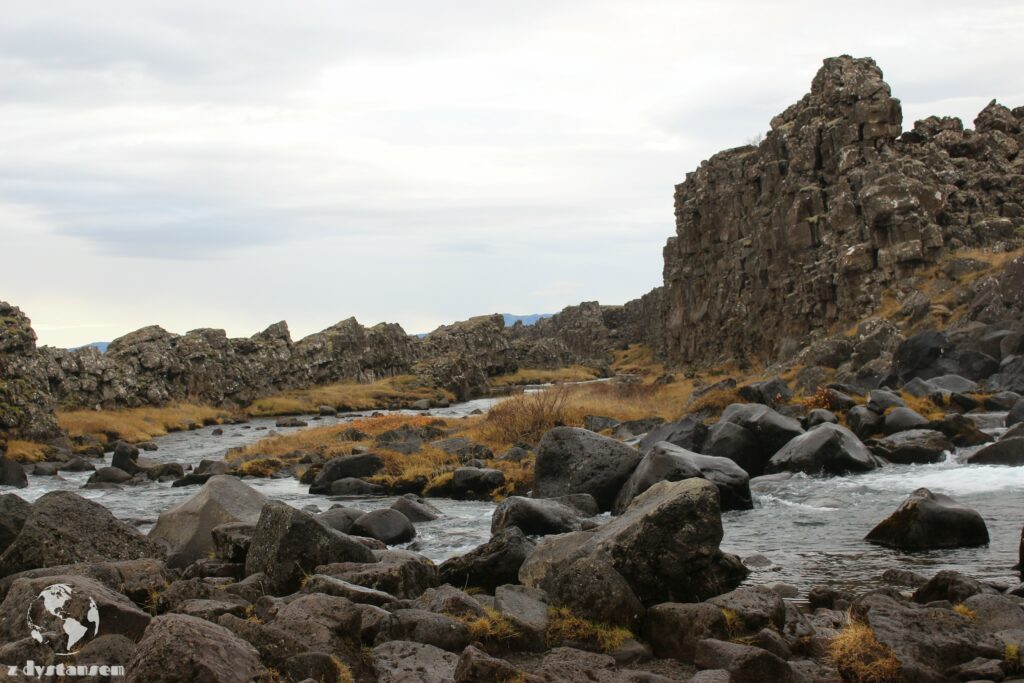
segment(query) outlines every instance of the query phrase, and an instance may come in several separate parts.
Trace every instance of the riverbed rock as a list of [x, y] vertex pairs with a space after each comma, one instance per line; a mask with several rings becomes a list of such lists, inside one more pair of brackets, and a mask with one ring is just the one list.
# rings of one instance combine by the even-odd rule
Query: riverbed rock
[[668, 601], [691, 601], [705, 599], [734, 588], [748, 573], [737, 557], [722, 553], [718, 548], [722, 535], [722, 530], [717, 487], [702, 478], [675, 482], [660, 482], [638, 496], [622, 515], [592, 530], [544, 537], [520, 569], [519, 578], [526, 585], [544, 589], [560, 572], [581, 557], [605, 558], [625, 580], [643, 604], [650, 605]]
[[548, 577], [544, 584], [544, 591], [553, 605], [568, 608], [573, 614], [592, 621], [624, 627], [634, 631], [641, 625], [645, 610], [644, 606], [622, 574], [606, 558], [594, 556], [583, 556], [560, 568], [558, 572]]
[[730, 683], [762, 683], [769, 680], [775, 683], [790, 683], [796, 679], [791, 666], [779, 657], [763, 649], [738, 643], [712, 639], [706, 639], [698, 642], [695, 649], [694, 660], [695, 664], [702, 669], [711, 670], [723, 669], [729, 672]]
[[491, 533], [495, 534], [508, 527], [518, 527], [524, 534], [535, 536], [563, 533], [581, 530], [583, 521], [588, 517], [577, 509], [553, 499], [534, 499], [517, 496], [511, 496], [500, 502], [492, 513]]
[[624, 512], [635, 497], [660, 481], [678, 481], [694, 477], [702, 478], [712, 482], [718, 489], [721, 510], [741, 510], [753, 508], [749, 485], [749, 476], [746, 471], [730, 459], [697, 454], [667, 443], [659, 443], [643, 458], [623, 487], [616, 499], [613, 509], [618, 515]]
[[389, 508], [370, 511], [359, 518], [353, 523], [349, 533], [356, 536], [364, 536], [377, 539], [388, 545], [393, 545], [410, 541], [416, 536], [415, 528], [408, 518], [399, 511]]
[[863, 405], [859, 405], [850, 409], [847, 413], [847, 423], [851, 431], [860, 438], [865, 439], [870, 437], [882, 431], [884, 418], [881, 414], [875, 412], [868, 407]]
[[535, 546], [518, 527], [509, 527], [499, 531], [486, 543], [463, 555], [451, 558], [441, 564], [438, 571], [441, 581], [456, 586], [474, 587], [492, 591], [498, 586], [517, 582], [520, 569], [533, 550]]
[[494, 657], [475, 647], [469, 645], [460, 655], [453, 679], [454, 683], [503, 683], [507, 681], [515, 681], [519, 683], [541, 683], [542, 679], [525, 673], [505, 660]]
[[663, 424], [656, 427], [646, 434], [637, 446], [641, 453], [646, 454], [657, 444], [661, 442], [667, 442], [693, 452], [701, 452], [708, 433], [708, 428], [703, 421], [691, 415], [687, 415], [676, 421]]
[[66, 491], [55, 491], [43, 495], [34, 504], [18, 536], [0, 556], [0, 577], [30, 569], [83, 562], [163, 557], [163, 550], [136, 530], [118, 520], [102, 505]]
[[290, 600], [280, 608], [269, 623], [275, 628], [302, 643], [310, 650], [335, 654], [344, 663], [350, 665], [358, 661], [361, 614], [358, 606], [346, 598], [330, 595], [312, 593], [300, 595]]
[[154, 618], [144, 633], [132, 660], [126, 668], [128, 683], [169, 683], [187, 680], [214, 683], [248, 683], [267, 674], [254, 647], [223, 627], [199, 618], [178, 614], [169, 614]]
[[1013, 408], [1008, 412], [1005, 423], [1007, 427], [1012, 427], [1017, 424], [1024, 423], [1024, 400], [1020, 400], [1014, 404]]
[[763, 475], [766, 464], [770, 458], [771, 454], [766, 455], [754, 433], [748, 429], [737, 424], [721, 420], [710, 427], [702, 452], [707, 455], [731, 459], [752, 477]]
[[142, 470], [138, 467], [139, 449], [136, 447], [123, 441], [117, 441], [111, 457], [111, 466], [120, 469], [133, 475]]
[[798, 420], [782, 415], [767, 405], [752, 403], [750, 404], [731, 404], [723, 411], [720, 420], [737, 424], [751, 431], [759, 441], [766, 458], [770, 458], [789, 442], [804, 432]]
[[317, 520], [330, 528], [343, 533], [349, 533], [356, 520], [366, 514], [363, 510], [341, 506], [337, 506], [315, 515]]
[[311, 574], [318, 566], [339, 562], [376, 562], [372, 552], [353, 538], [329, 528], [307, 513], [280, 502], [275, 501], [266, 504], [261, 511], [246, 560], [245, 568], [246, 576], [262, 572], [267, 577], [269, 593], [282, 596], [298, 589], [303, 574]]
[[915, 429], [897, 433], [886, 437], [878, 441], [872, 450], [876, 455], [880, 456], [893, 463], [900, 464], [914, 464], [935, 463], [943, 461], [948, 453], [953, 452], [954, 444], [946, 438], [942, 432], [928, 429]]
[[12, 460], [7, 458], [4, 454], [0, 453], [0, 486], [9, 486], [17, 488], [24, 488], [28, 486], [28, 479], [24, 469], [21, 464]]
[[316, 573], [335, 577], [345, 581], [391, 594], [400, 599], [413, 599], [419, 597], [426, 590], [438, 585], [438, 568], [427, 558], [413, 551], [395, 549], [373, 550], [373, 561], [368, 563], [352, 562], [340, 562], [316, 567]]
[[399, 497], [391, 506], [392, 509], [396, 510], [404, 515], [413, 523], [437, 520], [442, 515], [441, 511], [419, 496], [410, 493]]
[[418, 683], [451, 683], [455, 678], [455, 671], [458, 664], [458, 656], [439, 648], [426, 644], [397, 640], [378, 645], [372, 649], [374, 670], [378, 683], [410, 683], [414, 680]]
[[372, 476], [385, 466], [380, 457], [372, 452], [338, 457], [332, 459], [325, 464], [315, 478], [309, 490], [310, 494], [324, 494], [331, 493], [331, 485], [334, 481], [349, 478], [354, 478], [358, 479]]
[[327, 492], [330, 496], [372, 496], [385, 495], [387, 491], [386, 487], [366, 481], [362, 479], [352, 477], [348, 477], [332, 481]]
[[672, 658], [689, 663], [693, 661], [698, 641], [710, 638], [724, 640], [730, 637], [729, 625], [721, 608], [709, 603], [675, 603], [669, 602], [655, 605], [646, 611], [644, 626], [644, 634], [651, 644], [655, 655], [662, 658]]
[[753, 634], [764, 628], [772, 628], [779, 632], [784, 628], [786, 619], [786, 606], [779, 594], [766, 586], [751, 586], [739, 588], [708, 600], [708, 603], [733, 614], [731, 626], [734, 638], [740, 634]]
[[812, 475], [842, 475], [869, 471], [877, 467], [877, 462], [865, 446], [851, 431], [840, 425], [822, 424], [795, 438], [771, 458], [766, 467], [766, 472], [802, 472]]
[[949, 496], [934, 493], [926, 488], [920, 488], [912, 493], [897, 509], [893, 514], [874, 528], [865, 539], [871, 542], [903, 550], [920, 550], [977, 546], [989, 543], [989, 536], [984, 520], [976, 511], [959, 503]]
[[16, 494], [0, 494], [0, 554], [4, 551], [14, 540], [20, 532], [31, 511], [32, 505]]
[[97, 484], [123, 484], [133, 479], [131, 475], [117, 467], [104, 467], [95, 471], [86, 482], [85, 487], [88, 488], [92, 485]]
[[450, 486], [450, 496], [457, 499], [474, 498], [485, 498], [493, 491], [504, 485], [505, 481], [504, 473], [498, 469], [478, 467], [459, 467], [454, 471]]
[[1024, 466], [1024, 437], [1015, 437], [1017, 438], [1002, 439], [979, 450], [969, 456], [966, 461], [971, 464], [988, 465]]
[[962, 603], [972, 596], [982, 594], [993, 594], [997, 592], [995, 589], [973, 578], [956, 571], [944, 570], [937, 573], [915, 591], [913, 598], [914, 602], [921, 604], [927, 604], [942, 601], [946, 601], [952, 604]]
[[638, 451], [615, 440], [583, 429], [568, 427], [556, 427], [546, 433], [539, 444], [535, 468], [533, 498], [552, 498], [577, 493], [587, 493], [594, 497], [602, 511], [611, 509], [616, 495], [642, 458]]

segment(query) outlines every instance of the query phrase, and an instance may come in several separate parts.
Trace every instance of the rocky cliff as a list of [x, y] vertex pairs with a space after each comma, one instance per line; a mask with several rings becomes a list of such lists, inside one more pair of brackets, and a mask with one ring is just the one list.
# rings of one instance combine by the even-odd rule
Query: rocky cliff
[[930, 117], [902, 134], [902, 109], [872, 59], [828, 58], [812, 82], [811, 92], [771, 121], [771, 129], [760, 144], [723, 151], [704, 162], [675, 191], [676, 232], [664, 248], [662, 315], [654, 315], [651, 336], [660, 354], [677, 364], [747, 357], [774, 359], [789, 355], [815, 335], [834, 326], [859, 320], [877, 310], [885, 294], [907, 291], [913, 275], [957, 248], [1019, 241], [1024, 223], [1024, 158], [1019, 153], [1023, 143], [1024, 108], [1010, 110], [993, 102], [976, 118], [974, 131], [966, 130], [958, 119]]
[[60, 432], [53, 415], [54, 402], [50, 393], [43, 355], [36, 349], [36, 337], [29, 320], [19, 309], [4, 302], [0, 302], [0, 441], [5, 441], [5, 436], [38, 441], [46, 441], [59, 436]]

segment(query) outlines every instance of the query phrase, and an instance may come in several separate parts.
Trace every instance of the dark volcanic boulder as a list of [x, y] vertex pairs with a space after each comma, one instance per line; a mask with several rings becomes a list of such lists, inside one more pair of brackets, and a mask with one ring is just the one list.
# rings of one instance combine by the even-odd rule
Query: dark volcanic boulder
[[651, 430], [637, 445], [641, 453], [646, 454], [658, 443], [667, 442], [694, 452], [701, 452], [708, 430], [707, 426], [700, 419], [688, 415], [677, 421], [660, 425]]
[[28, 484], [28, 479], [23, 467], [19, 463], [7, 458], [4, 454], [0, 454], [0, 486], [9, 486], [17, 488], [25, 488]]
[[118, 441], [113, 452], [110, 465], [133, 475], [141, 471], [141, 469], [138, 464], [139, 450], [138, 448], [123, 441]]
[[810, 474], [839, 475], [869, 471], [877, 467], [877, 462], [865, 446], [854, 434], [844, 427], [832, 424], [822, 424], [799, 436], [793, 440], [771, 458], [766, 468], [768, 473], [788, 471]]
[[410, 493], [399, 497], [391, 506], [391, 508], [400, 512], [408, 518], [412, 523], [436, 520], [442, 515], [441, 511], [422, 498]]
[[524, 533], [517, 527], [509, 527], [498, 532], [486, 543], [461, 556], [451, 558], [440, 565], [438, 572], [441, 581], [459, 587], [476, 587], [491, 591], [500, 585], [516, 583], [520, 568], [534, 549], [534, 543], [525, 537]]
[[954, 445], [945, 436], [942, 432], [926, 429], [916, 429], [897, 433], [880, 440], [872, 449], [875, 454], [897, 464], [913, 464], [941, 462], [945, 457], [946, 453], [954, 451]]
[[820, 424], [828, 423], [837, 424], [839, 420], [835, 413], [829, 410], [819, 408], [814, 409], [809, 412], [805, 421], [805, 428], [811, 428]]
[[969, 464], [1019, 466], [1024, 465], [1024, 437], [1015, 437], [1007, 439], [1002, 439], [979, 450], [968, 457]]
[[212, 476], [193, 496], [171, 509], [161, 513], [149, 536], [153, 540], [165, 543], [172, 554], [172, 566], [184, 566], [208, 555], [214, 547], [212, 529], [220, 525], [235, 523], [255, 524], [258, 520], [263, 507], [269, 501], [264, 495], [235, 477], [226, 475]]
[[4, 551], [14, 540], [20, 532], [32, 509], [31, 504], [15, 494], [0, 494], [0, 554]]
[[355, 521], [367, 513], [358, 509], [338, 506], [315, 515], [316, 519], [326, 526], [337, 531], [344, 533], [349, 533]]
[[689, 479], [683, 481], [658, 483], [636, 498], [625, 513], [592, 530], [544, 537], [519, 571], [519, 580], [526, 585], [546, 589], [565, 570], [580, 558], [605, 559], [620, 574], [643, 604], [650, 605], [661, 602], [702, 600], [734, 588], [748, 573], [736, 557], [722, 553], [718, 547], [723, 535], [717, 488], [705, 479]]
[[866, 406], [862, 405], [858, 405], [850, 409], [847, 414], [847, 423], [851, 431], [860, 438], [865, 439], [870, 437], [882, 431], [884, 417], [880, 414], [875, 412]]
[[583, 429], [568, 427], [557, 427], [547, 432], [539, 443], [535, 468], [533, 498], [552, 498], [577, 493], [586, 493], [592, 495], [602, 510], [608, 510], [612, 507], [615, 497], [641, 459], [639, 451], [617, 441]]
[[753, 509], [749, 483], [750, 478], [746, 471], [730, 459], [698, 454], [665, 442], [658, 444], [643, 458], [618, 495], [613, 509], [617, 515], [623, 513], [635, 498], [655, 484], [662, 481], [678, 481], [696, 477], [710, 480], [719, 489], [721, 510]]
[[372, 453], [365, 453], [334, 458], [326, 463], [317, 475], [308, 491], [313, 494], [331, 494], [331, 484], [337, 480], [349, 478], [362, 478], [374, 475], [383, 467], [383, 462], [380, 457]]
[[805, 432], [797, 420], [782, 415], [766, 405], [758, 404], [731, 404], [723, 412], [720, 420], [734, 423], [744, 427], [754, 433], [762, 447], [763, 452], [770, 457], [797, 436]]
[[573, 614], [596, 622], [621, 626], [634, 630], [641, 624], [645, 609], [627, 581], [607, 559], [594, 556], [585, 556], [577, 559], [561, 569], [545, 583], [545, 591], [552, 605], [569, 608]]
[[450, 487], [450, 493], [453, 498], [479, 498], [486, 497], [493, 491], [504, 485], [505, 481], [504, 473], [499, 469], [476, 467], [459, 467], [453, 474]]
[[528, 535], [542, 535], [563, 533], [581, 530], [583, 521], [589, 517], [576, 508], [553, 499], [535, 499], [518, 496], [511, 496], [500, 502], [492, 514], [491, 533], [495, 534], [505, 528], [517, 527]]
[[257, 524], [246, 560], [245, 570], [246, 576], [261, 572], [267, 576], [268, 592], [278, 595], [290, 593], [298, 589], [303, 574], [311, 574], [317, 566], [340, 562], [375, 563], [373, 553], [356, 539], [329, 528], [307, 513], [296, 509], [284, 503], [274, 501], [264, 506]]
[[755, 434], [748, 429], [737, 424], [720, 420], [710, 428], [709, 433], [704, 445], [703, 453], [707, 455], [729, 459], [736, 463], [752, 477], [759, 476], [764, 473], [764, 468], [771, 455], [765, 453]]
[[0, 577], [30, 569], [85, 562], [163, 557], [163, 550], [136, 530], [118, 520], [102, 505], [66, 491], [55, 491], [44, 495], [36, 501], [17, 538], [0, 556]]
[[865, 538], [870, 542], [905, 550], [920, 550], [977, 546], [989, 543], [989, 536], [984, 520], [976, 511], [960, 504], [948, 496], [933, 493], [924, 487], [911, 494], [892, 515], [875, 527]]
[[1020, 423], [1024, 423], [1024, 400], [1018, 400], [1008, 414], [1006, 420], [1006, 426], [1011, 427]]
[[378, 683], [450, 683], [455, 680], [455, 673], [459, 659], [457, 655], [431, 645], [406, 641], [395, 640], [375, 646], [372, 651], [374, 670]]
[[394, 509], [386, 508], [371, 511], [358, 518], [353, 524], [349, 533], [358, 536], [364, 536], [377, 539], [389, 545], [404, 543], [412, 540], [416, 535], [416, 531], [413, 525], [405, 515]]
[[254, 647], [223, 627], [205, 620], [180, 614], [169, 614], [154, 618], [144, 633], [134, 657], [126, 668], [128, 683], [176, 683], [180, 681], [203, 681], [207, 683], [248, 683], [269, 674], [261, 664], [259, 654]]
[[894, 434], [899, 432], [926, 428], [930, 422], [919, 414], [911, 409], [906, 407], [897, 407], [888, 412], [884, 417], [883, 424], [884, 432], [888, 435]]
[[948, 374], [953, 374], [959, 371], [956, 348], [944, 332], [929, 331], [917, 334], [900, 343], [893, 355], [892, 368], [885, 383], [897, 382], [902, 385], [914, 378], [928, 379]]
[[880, 415], [890, 408], [905, 407], [905, 402], [898, 394], [885, 390], [877, 389], [869, 392], [866, 406], [872, 411]]

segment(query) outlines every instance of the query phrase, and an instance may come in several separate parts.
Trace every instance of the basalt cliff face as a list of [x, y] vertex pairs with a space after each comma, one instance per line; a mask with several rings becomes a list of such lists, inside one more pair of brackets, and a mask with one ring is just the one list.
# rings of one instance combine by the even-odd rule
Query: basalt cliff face
[[971, 132], [958, 119], [930, 117], [902, 134], [902, 109], [872, 59], [828, 58], [813, 80], [810, 93], [773, 120], [761, 144], [723, 151], [705, 162], [675, 189], [676, 232], [664, 249], [664, 288], [650, 295], [662, 312], [645, 335], [662, 357], [677, 364], [749, 357], [773, 360], [789, 356], [815, 336], [834, 326], [857, 321], [877, 310], [885, 295], [908, 291], [913, 274], [939, 261], [949, 250], [1019, 241], [1024, 219], [1024, 108], [1009, 109], [993, 102], [980, 113]]

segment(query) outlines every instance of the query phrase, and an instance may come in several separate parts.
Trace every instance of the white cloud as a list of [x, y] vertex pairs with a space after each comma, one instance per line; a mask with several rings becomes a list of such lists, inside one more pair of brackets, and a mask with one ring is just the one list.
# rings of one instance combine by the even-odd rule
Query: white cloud
[[672, 188], [705, 157], [766, 130], [770, 117], [804, 94], [823, 57], [844, 53], [875, 56], [904, 105], [907, 123], [932, 113], [972, 117], [993, 96], [1015, 106], [1024, 103], [1024, 76], [1018, 67], [1023, 12], [1017, 2], [867, 2], [841, 7], [819, 2], [533, 1], [504, 5], [456, 1], [367, 3], [319, 0], [298, 5], [264, 2], [103, 3], [102, 7], [75, 2], [9, 3], [0, 32], [0, 240], [5, 254], [0, 293], [39, 321], [42, 341], [71, 346], [157, 322], [176, 331], [212, 325], [245, 335], [285, 317], [298, 337], [354, 314], [366, 322], [394, 319], [413, 332], [478, 313], [549, 311], [585, 298], [619, 304], [660, 282], [662, 244], [673, 231]]

